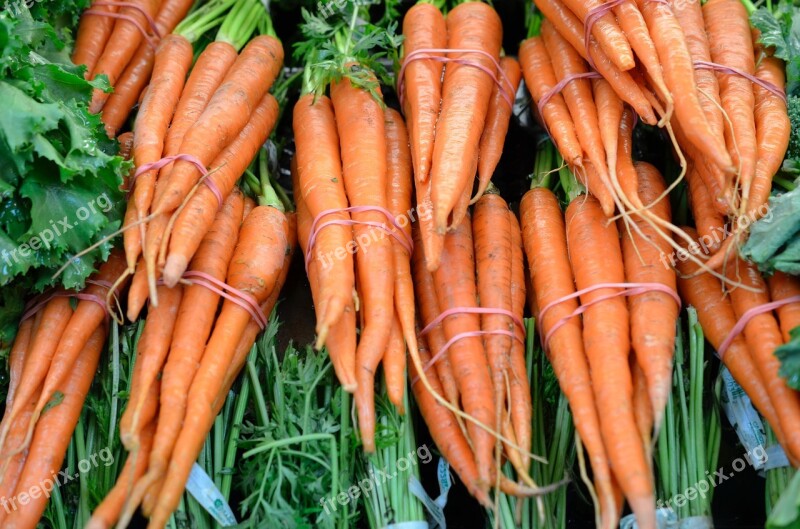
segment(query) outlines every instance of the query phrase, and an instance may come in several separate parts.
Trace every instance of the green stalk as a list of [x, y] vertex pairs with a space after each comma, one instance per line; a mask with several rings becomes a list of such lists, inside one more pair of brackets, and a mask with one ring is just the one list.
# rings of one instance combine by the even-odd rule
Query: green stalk
[[236, 5], [237, 0], [212, 0], [191, 13], [175, 28], [174, 33], [182, 36], [192, 43], [196, 42], [201, 36], [215, 27], [219, 26], [225, 19], [225, 14], [232, 6]]
[[239, 51], [250, 39], [253, 33], [260, 24], [262, 19], [269, 16], [261, 3], [257, 0], [239, 0], [233, 7], [222, 23], [218, 32], [215, 40], [222, 42], [226, 42], [232, 46]]
[[542, 142], [538, 150], [531, 182], [530, 189], [539, 188], [550, 188], [552, 175], [555, 169], [561, 165], [562, 160], [551, 141], [546, 141]]
[[[562, 164], [559, 169], [559, 181], [569, 203], [570, 203], [578, 197], [586, 193], [586, 189], [582, 184], [578, 182], [575, 176], [566, 164]], [[561, 160], [560, 155], [555, 160]]]

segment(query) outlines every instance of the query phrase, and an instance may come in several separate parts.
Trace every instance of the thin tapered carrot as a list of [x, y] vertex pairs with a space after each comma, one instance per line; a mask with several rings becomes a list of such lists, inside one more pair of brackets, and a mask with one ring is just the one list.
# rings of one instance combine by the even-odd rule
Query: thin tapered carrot
[[675, 116], [680, 122], [690, 142], [706, 156], [722, 169], [733, 172], [733, 165], [721, 138], [715, 136], [709, 125], [699, 101], [694, 75], [694, 65], [680, 26], [669, 5], [663, 3], [641, 0], [637, 0], [637, 4], [643, 15], [655, 44], [663, 68], [664, 80], [673, 95]]
[[[625, 34], [619, 26], [612, 12], [608, 11], [597, 19], [592, 28], [592, 36], [597, 40], [601, 47], [618, 68], [624, 71], [634, 68], [635, 64], [632, 50]], [[585, 21], [592, 10], [602, 5], [603, 0], [563, 0], [564, 4], [579, 18]]]
[[[526, 84], [536, 104], [558, 83], [542, 37], [532, 37], [527, 39], [520, 45], [519, 56]], [[542, 119], [565, 161], [575, 166], [582, 166], [582, 149], [576, 134], [575, 127], [562, 94], [554, 94], [550, 100], [544, 105]]]
[[[530, 452], [532, 444], [532, 419], [533, 407], [531, 399], [531, 390], [528, 378], [524, 374], [526, 370], [525, 332], [516, 324], [513, 328], [516, 338], [511, 344], [511, 372], [509, 376], [511, 401], [508, 405], [510, 409], [511, 420], [518, 446], [522, 448], [520, 455], [524, 469], [529, 468]], [[527, 298], [527, 292], [524, 263], [524, 247], [520, 224], [516, 216], [512, 211], [508, 209], [507, 214], [510, 220], [511, 234], [511, 309], [520, 321], [523, 317]]]
[[[426, 59], [407, 62], [403, 81], [404, 91], [404, 111], [408, 120], [409, 136], [415, 175], [418, 182], [423, 182], [428, 179], [434, 144], [434, 131], [439, 114], [442, 88], [442, 74], [445, 63], [435, 60]], [[437, 6], [426, 2], [417, 2], [405, 15], [403, 21], [403, 52], [405, 57], [419, 49], [442, 49], [447, 47], [447, 31], [444, 16]], [[430, 52], [431, 56], [440, 56], [444, 54]]]
[[101, 118], [107, 135], [111, 138], [115, 137], [125, 124], [127, 119], [143, 93], [150, 80], [154, 64], [154, 59], [155, 52], [151, 46], [141, 46], [129, 64], [121, 74], [115, 86], [115, 90], [108, 98], [102, 108]]
[[8, 357], [8, 373], [9, 371], [5, 409], [4, 414], [9, 413], [22, 373], [24, 364], [32, 342], [32, 332], [34, 324], [34, 318], [29, 318], [21, 322], [12, 347]]
[[[47, 482], [53, 488], [52, 477], [59, 471], [82, 410], [87, 393], [95, 375], [106, 334], [103, 328], [97, 327], [76, 359], [73, 368], [65, 379], [57, 387], [63, 397], [59, 402], [48, 409], [37, 423], [26, 461], [16, 488], [18, 492], [30, 491], [37, 487], [44, 489]], [[15, 509], [2, 524], [4, 528], [21, 529], [35, 527], [42, 515], [49, 500], [49, 494], [34, 495], [29, 493], [30, 502], [22, 508]]]
[[127, 316], [130, 321], [136, 321], [147, 300], [148, 292], [146, 269], [143, 256], [139, 260], [128, 291], [128, 299]]
[[[415, 248], [412, 260], [414, 284], [420, 323], [424, 330], [438, 317], [441, 312], [436, 294], [433, 275], [426, 266], [424, 253], [422, 249], [420, 229], [413, 229]], [[435, 374], [443, 391], [442, 395], [450, 404], [457, 406], [459, 402], [459, 394], [451, 361], [448, 354], [442, 354], [432, 368], [425, 371], [430, 378]], [[430, 329], [425, 336], [431, 355], [438, 355], [447, 341], [442, 324], [440, 323]]]
[[494, 88], [487, 115], [486, 121], [479, 145], [479, 156], [478, 171], [479, 179], [478, 188], [475, 194], [474, 202], [484, 193], [493, 175], [501, 157], [513, 109], [504, 96], [505, 93], [513, 101], [521, 80], [522, 71], [518, 61], [512, 57], [504, 56], [500, 60], [500, 67], [505, 77], [501, 76], [503, 88], [496, 84]]
[[[212, 226], [220, 206], [217, 197], [208, 185], [202, 185], [179, 214], [173, 227], [163, 271], [164, 284], [174, 285], [186, 270], [188, 265], [208, 231]], [[279, 108], [277, 100], [270, 94], [266, 94], [235, 141], [230, 144], [212, 164], [213, 174], [208, 176], [224, 198], [229, 196], [235, 185], [270, 134], [278, 118]]]
[[648, 393], [648, 387], [645, 374], [633, 355], [631, 357], [631, 366], [633, 390], [633, 400], [634, 416], [636, 424], [640, 437], [643, 449], [647, 457], [648, 462], [652, 465], [651, 448], [652, 443], [651, 441], [654, 422], [654, 413]]
[[[446, 68], [443, 82], [441, 111], [436, 126], [436, 132], [430, 176], [431, 182], [431, 197], [434, 209], [434, 221], [437, 232], [444, 235], [448, 227], [448, 220], [465, 187], [471, 183], [475, 175], [470, 164], [476, 155], [492, 95], [493, 79], [487, 73], [473, 66], [451, 62]], [[451, 53], [451, 58], [468, 60], [495, 72], [502, 42], [502, 25], [499, 17], [493, 8], [481, 2], [466, 2], [460, 4], [450, 11], [446, 20], [448, 35], [447, 48], [455, 49], [481, 50], [493, 58], [469, 52]]]
[[[295, 137], [299, 178], [299, 187], [294, 189], [301, 194], [312, 218], [328, 210], [341, 210], [348, 207], [348, 200], [344, 188], [337, 127], [330, 99], [324, 96], [315, 99], [314, 94], [306, 94], [300, 98], [294, 108], [293, 124]], [[340, 259], [332, 260], [332, 266], [319, 268], [319, 293], [316, 331], [318, 346], [324, 344], [329, 329], [337, 322], [352, 299], [355, 282], [354, 273], [354, 260], [349, 251]], [[346, 226], [330, 225], [318, 233], [312, 257], [314, 261], [322, 262], [326, 257], [331, 260], [337, 249], [347, 248], [353, 237], [351, 228]], [[346, 221], [350, 219], [349, 213], [339, 211], [326, 216], [323, 220]]]
[[[777, 301], [800, 295], [800, 281], [794, 276], [778, 271], [777, 271], [768, 279], [771, 301]], [[784, 342], [787, 343], [791, 340], [790, 332], [800, 325], [800, 302], [794, 302], [778, 308], [776, 312], [778, 317]]]
[[[754, 83], [756, 140], [758, 152], [754, 176], [750, 190], [747, 210], [750, 217], [754, 219], [759, 218], [765, 214], [765, 205], [768, 201], [772, 185], [772, 178], [779, 170], [788, 147], [791, 131], [791, 127], [784, 99]], [[774, 57], [763, 57], [754, 72], [756, 77], [771, 84], [781, 90], [785, 90], [785, 76], [782, 61]]]
[[94, 510], [91, 517], [86, 524], [85, 529], [110, 529], [116, 525], [128, 496], [130, 489], [130, 484], [136, 482], [145, 474], [156, 428], [156, 422], [150, 422], [141, 430], [141, 444], [137, 455], [129, 454], [112, 489], [108, 492], [101, 502]]
[[689, 162], [687, 168], [685, 177], [688, 185], [689, 203], [697, 230], [711, 252], [719, 250], [724, 230], [725, 218], [715, 208], [711, 196], [694, 163]]
[[[605, 154], [600, 132], [597, 109], [594, 103], [591, 84], [588, 79], [574, 79], [563, 88], [562, 93], [572, 119], [577, 137], [583, 150], [597, 172], [587, 172], [586, 179], [588, 188], [600, 202], [607, 216], [612, 216], [615, 208], [611, 190]], [[577, 52], [556, 30], [552, 24], [544, 20], [541, 27], [541, 34], [550, 58], [556, 78], [562, 80], [570, 76], [583, 74], [588, 71], [587, 66]]]
[[[583, 318], [583, 340], [592, 375], [592, 382], [600, 420], [601, 430], [615, 476], [631, 507], [641, 528], [655, 528], [655, 504], [651, 472], [636, 429], [632, 403], [632, 383], [628, 359], [630, 351], [629, 315], [624, 298], [614, 297], [599, 302], [587, 308]], [[582, 290], [600, 283], [621, 283], [625, 281], [622, 257], [616, 224], [608, 224], [597, 200], [588, 195], [573, 200], [566, 211], [566, 226], [569, 254], [577, 289]], [[580, 296], [581, 304], [587, 304], [600, 297], [615, 293], [615, 289], [602, 288]]]
[[416, 197], [416, 206], [419, 219], [420, 237], [420, 242], [421, 246], [424, 250], [424, 257], [427, 270], [432, 273], [439, 268], [443, 248], [444, 240], [444, 235], [437, 232], [434, 222], [433, 213], [433, 204], [431, 198], [431, 183], [429, 179], [421, 183], [417, 182], [415, 187]]
[[[232, 361], [238, 344], [252, 317], [248, 311], [229, 300], [225, 300], [188, 395], [184, 426], [175, 444], [172, 457], [163, 486], [150, 520], [150, 527], [163, 527], [179, 502], [192, 466], [200, 451], [213, 421], [212, 406], [224, 382], [224, 376]], [[265, 301], [276, 287], [289, 246], [288, 225], [285, 215], [275, 208], [268, 206], [258, 206], [245, 219], [228, 273], [227, 284], [250, 295], [259, 305]]]
[[[730, 125], [725, 127], [725, 138], [728, 151], [738, 171], [738, 183], [741, 189], [743, 202], [746, 204], [751, 184], [753, 180], [758, 153], [754, 116], [755, 99], [752, 81], [740, 76], [717, 71], [722, 109], [727, 115]], [[735, 68], [752, 76], [755, 72], [754, 53], [747, 11], [742, 3], [734, 0], [711, 0], [703, 5], [702, 9], [710, 45], [711, 58], [714, 63]], [[719, 40], [724, 38], [724, 44]]]
[[[754, 316], [747, 324], [744, 330], [744, 336], [751, 356], [758, 369], [777, 414], [780, 425], [785, 437], [786, 447], [795, 459], [800, 459], [800, 396], [789, 387], [785, 379], [779, 375], [780, 361], [774, 354], [774, 350], [783, 343], [783, 338], [775, 316], [771, 312]], [[725, 275], [759, 291], [755, 292], [736, 287], [730, 292], [731, 302], [737, 318], [741, 318], [747, 310], [770, 302], [767, 286], [756, 266], [737, 257], [735, 261], [728, 264]]]
[[[85, 14], [81, 17], [71, 58], [73, 63], [79, 65], [86, 65], [87, 69], [84, 75], [87, 79], [92, 78], [92, 73], [97, 62], [105, 47], [106, 43], [114, 28], [116, 19], [111, 17], [97, 14]], [[96, 13], [118, 13], [119, 5], [96, 5], [89, 8]]]
[[[672, 386], [672, 362], [674, 351], [675, 329], [680, 307], [668, 293], [654, 290], [628, 297], [631, 331], [631, 344], [635, 355], [637, 368], [641, 369], [646, 381], [646, 387], [649, 403], [651, 427], [659, 428]], [[626, 280], [631, 283], [657, 283], [676, 291], [676, 273], [671, 267], [665, 265], [663, 256], [672, 254], [672, 246], [657, 234], [653, 227], [635, 214], [630, 220], [638, 225], [638, 229], [624, 232], [622, 239], [622, 246]], [[650, 206], [650, 212], [667, 222], [672, 221], [669, 200], [657, 200], [666, 189], [664, 181], [656, 168], [644, 162], [637, 162], [635, 167], [638, 177], [638, 195], [645, 206]]]
[[623, 103], [606, 79], [592, 79], [593, 95], [597, 112], [601, 138], [605, 152], [609, 174], [613, 181], [616, 177], [618, 143], [619, 145], [619, 131], [623, 113]]
[[[3, 470], [0, 476], [0, 498], [7, 499], [15, 498], [15, 490], [25, 464], [27, 459], [28, 451], [23, 451], [11, 456], [7, 456], [1, 461], [0, 468]], [[10, 429], [8, 439], [9, 444], [14, 445], [21, 443], [26, 434], [27, 423], [32, 415], [39, 396], [38, 390], [24, 405], [17, 419]], [[9, 506], [6, 503], [0, 511], [0, 524], [4, 522], [6, 517], [11, 511]]]
[[[107, 41], [102, 55], [98, 58], [92, 73], [92, 78], [102, 75], [107, 76], [110, 85], [115, 86], [120, 75], [131, 60], [145, 38], [140, 29], [141, 28], [149, 32], [150, 28], [144, 13], [151, 18], [155, 18], [160, 3], [159, 0], [134, 0], [133, 2], [139, 9], [133, 7], [123, 6], [118, 10], [118, 15], [124, 15], [137, 22], [138, 26], [130, 20], [119, 20], [114, 24], [114, 28]], [[94, 89], [89, 107], [90, 112], [99, 113], [102, 109], [110, 94], [106, 93], [99, 89]]]
[[[452, 309], [478, 307], [475, 277], [475, 264], [471, 220], [469, 217], [446, 236], [441, 266], [434, 274], [436, 294], [441, 312]], [[468, 335], [453, 343], [447, 351], [459, 391], [464, 412], [484, 425], [494, 425], [496, 418], [496, 408], [494, 404], [491, 374], [487, 368], [488, 362], [481, 338]], [[479, 479], [479, 486], [487, 488], [493, 483], [493, 457], [495, 438], [485, 429], [471, 421], [466, 426], [475, 455]], [[456, 313], [445, 318], [443, 325], [445, 337], [449, 340], [463, 333], [480, 331], [480, 319], [477, 314], [465, 313]]]
[[[471, 201], [473, 188], [472, 181], [468, 185], [463, 188], [453, 208], [449, 222], [450, 226], [455, 226], [465, 219]], [[472, 159], [470, 173], [472, 174], [476, 174], [479, 161], [479, 154], [477, 151]]]
[[52, 362], [62, 336], [73, 314], [70, 298], [56, 297], [48, 302], [41, 312], [41, 322], [37, 330], [30, 338], [29, 350], [25, 354], [21, 375], [16, 385], [14, 399], [5, 412], [0, 433], [0, 448], [8, 449], [6, 438], [11, 428], [21, 412], [33, 395], [39, 393]]
[[[546, 352], [563, 391], [569, 403], [576, 429], [588, 453], [597, 490], [602, 518], [602, 527], [609, 529], [616, 526], [621, 513], [616, 508], [612, 490], [612, 478], [605, 446], [602, 440], [597, 408], [592, 390], [592, 382], [584, 350], [581, 321], [576, 318], [571, 318], [553, 334]], [[554, 302], [576, 292], [568, 254], [564, 218], [557, 198], [548, 188], [536, 187], [525, 194], [520, 205], [522, 232], [533, 288], [531, 305], [540, 310]], [[555, 324], [578, 308], [578, 300], [570, 299], [553, 306], [540, 321], [539, 327], [542, 338], [548, 335]]]
[[648, 124], [655, 125], [657, 121], [651, 105], [644, 96], [640, 87], [631, 76], [629, 72], [622, 71], [614, 65], [607, 55], [600, 48], [594, 37], [590, 37], [590, 44], [588, 54], [584, 41], [584, 24], [559, 0], [535, 0], [536, 5], [544, 15], [581, 55], [586, 60], [591, 60], [596, 69], [611, 86], [616, 94], [623, 100], [633, 107], [639, 116]]
[[[700, 1], [671, 1], [670, 4], [674, 14], [683, 32], [687, 47], [693, 61], [712, 61], [708, 36], [705, 25]], [[723, 118], [717, 76], [713, 70], [697, 68], [695, 72], [695, 79], [699, 100], [712, 133], [719, 138], [723, 138], [726, 125]]]
[[[179, 151], [195, 156], [204, 166], [209, 166], [239, 134], [249, 121], [251, 113], [261, 102], [282, 67], [283, 51], [281, 43], [273, 36], [263, 35], [255, 38], [247, 44], [231, 67], [222, 83], [209, 101], [204, 111], [184, 137]], [[177, 161], [166, 177], [153, 203], [152, 210], [161, 213], [171, 212], [179, 206], [188, 192], [201, 176], [198, 168], [187, 161]]]
[[[375, 420], [374, 401], [374, 377], [389, 338], [394, 315], [394, 284], [395, 280], [393, 239], [381, 231], [363, 224], [356, 224], [352, 230], [358, 246], [356, 265], [364, 324], [361, 329], [356, 355], [358, 388], [355, 397], [362, 443], [366, 452], [373, 452]], [[387, 155], [384, 111], [379, 102], [368, 92], [351, 83], [348, 78], [332, 85], [331, 92], [340, 144], [344, 184], [351, 207], [374, 207], [387, 208]], [[388, 223], [384, 214], [373, 211], [351, 213], [353, 220], [360, 223], [372, 222], [381, 224]], [[352, 70], [362, 66], [354, 65], [347, 66]]]
[[137, 346], [136, 362], [138, 369], [132, 380], [128, 404], [120, 420], [120, 438], [123, 445], [130, 451], [138, 451], [140, 444], [140, 436], [141, 428], [148, 423], [142, 419], [142, 411], [151, 388], [161, 371], [170, 348], [170, 344], [183, 295], [183, 286], [179, 285], [173, 288], [159, 287], [162, 301], [159, 306], [150, 308], [142, 334]]
[[[730, 298], [724, 291], [721, 281], [708, 273], [700, 273], [698, 265], [687, 260], [678, 262], [678, 286], [682, 299], [697, 310], [698, 318], [706, 338], [713, 347], [718, 350], [737, 322]], [[744, 337], [740, 335], [734, 338], [721, 360], [748, 395], [756, 408], [767, 420], [779, 439], [783, 439], [783, 431], [759, 370], [750, 354]], [[690, 228], [682, 228], [694, 238], [698, 238], [696, 232]], [[683, 247], [687, 247], [686, 243], [680, 242]]]
[[[414, 363], [410, 363], [410, 369], [411, 385], [415, 400], [437, 446], [448, 461], [452, 461], [453, 467], [472, 496], [476, 498], [482, 504], [487, 506], [491, 504], [485, 486], [481, 484], [476, 463], [476, 459], [469, 442], [463, 434], [455, 415], [449, 410], [440, 404], [418, 379], [420, 375]], [[420, 362], [427, 365], [431, 360], [432, 356], [426, 347], [424, 338], [418, 337]], [[433, 390], [442, 395], [443, 389], [436, 377], [429, 374], [428, 379]]]
[[406, 380], [405, 376], [406, 368], [406, 352], [405, 343], [401, 326], [397, 314], [395, 314], [388, 342], [383, 355], [382, 360], [383, 372], [389, 399], [395, 406], [401, 414], [404, 413], [403, 399]]

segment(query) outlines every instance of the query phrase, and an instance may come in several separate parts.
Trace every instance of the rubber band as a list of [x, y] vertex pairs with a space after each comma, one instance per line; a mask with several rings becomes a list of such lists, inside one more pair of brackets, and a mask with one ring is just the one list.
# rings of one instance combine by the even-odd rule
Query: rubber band
[[[130, 183], [130, 190], [132, 191], [138, 177], [147, 172], [153, 170], [159, 170], [173, 162], [178, 161], [185, 161], [194, 165], [199, 171], [203, 177], [207, 177], [210, 173], [199, 159], [193, 155], [189, 154], [177, 154], [168, 156], [156, 161], [145, 164], [137, 168]], [[220, 209], [224, 203], [224, 198], [222, 192], [213, 180], [214, 179], [206, 178], [202, 181], [214, 195], [218, 202]]]
[[[21, 321], [22, 322], [28, 319], [37, 313], [52, 300], [60, 297], [75, 298], [79, 300], [94, 302], [98, 304], [104, 309], [106, 322], [107, 322], [110, 314], [104, 297], [72, 290], [57, 289], [47, 293], [44, 293], [31, 299], [25, 306]], [[86, 283], [110, 290], [112, 286], [112, 283], [102, 280], [95, 280], [87, 279]]]
[[[458, 334], [454, 336], [449, 340], [442, 347], [429, 361], [423, 368], [423, 371], [426, 371], [436, 363], [453, 344], [462, 339], [472, 337], [478, 337], [488, 335], [502, 335], [510, 337], [514, 339], [520, 340], [519, 336], [514, 332], [502, 329], [496, 330], [488, 330], [470, 331]], [[417, 382], [418, 376], [412, 381], [412, 385]]]
[[156, 49], [157, 47], [157, 42], [154, 42], [153, 38], [141, 24], [138, 20], [128, 15], [107, 11], [102, 11], [89, 9], [83, 12], [84, 15], [91, 15], [104, 16], [116, 19], [128, 21], [134, 25], [141, 33], [151, 48]]
[[[413, 241], [403, 229], [392, 214], [384, 208], [377, 206], [353, 206], [348, 208], [338, 209], [331, 209], [322, 211], [314, 220], [311, 227], [308, 242], [308, 246], [305, 258], [307, 271], [319, 232], [326, 227], [332, 225], [351, 226], [362, 225], [380, 229], [392, 237], [402, 245], [409, 255], [413, 254]], [[390, 231], [385, 224], [369, 221], [358, 221], [351, 219], [337, 219], [324, 222], [320, 225], [321, 218], [337, 213], [360, 213], [370, 211], [375, 211], [383, 214], [386, 218], [390, 220], [396, 229]], [[402, 233], [402, 237], [398, 235], [398, 232]]]
[[787, 105], [787, 98], [785, 92], [776, 86], [769, 82], [736, 68], [707, 61], [694, 61], [694, 67], [698, 69], [708, 69], [718, 71], [724, 73], [738, 75], [763, 88], [781, 99]]
[[263, 312], [257, 300], [251, 294], [231, 286], [206, 273], [198, 271], [188, 271], [183, 274], [183, 278], [188, 278], [193, 284], [197, 284], [205, 287], [246, 310], [253, 318], [263, 331], [268, 323], [267, 317]]
[[571, 319], [582, 314], [594, 304], [621, 296], [631, 296], [653, 291], [660, 291], [672, 296], [680, 309], [682, 300], [676, 291], [660, 283], [650, 282], [652, 283], [599, 283], [583, 289], [553, 301], [546, 305], [539, 313], [540, 331], [541, 336], [541, 324], [544, 320], [544, 315], [555, 306], [588, 293], [605, 288], [615, 288], [622, 289], [612, 294], [601, 296], [581, 305], [573, 312], [557, 321], [550, 330], [546, 333], [543, 344], [546, 351], [553, 334]]
[[589, 10], [584, 20], [584, 36], [585, 50], [587, 61], [594, 70], [596, 68], [590, 52], [590, 38], [593, 27], [597, 21], [615, 7], [621, 5], [625, 0], [609, 0], [608, 2], [600, 4]]
[[788, 304], [795, 303], [800, 303], [800, 295], [793, 296], [754, 307], [746, 311], [736, 323], [724, 340], [717, 351], [717, 355], [721, 359], [734, 340], [745, 328], [750, 321], [757, 316], [774, 310]]
[[[462, 65], [476, 67], [491, 77], [495, 84], [499, 86], [503, 96], [508, 105], [513, 108], [514, 99], [515, 94], [510, 94], [506, 86], [513, 86], [500, 65], [493, 55], [483, 50], [477, 49], [421, 48], [410, 53], [404, 58], [398, 76], [398, 85], [397, 89], [400, 100], [401, 106], [404, 106], [404, 74], [408, 63], [418, 60], [428, 59], [444, 63], [454, 62]], [[434, 53], [476, 53], [484, 56], [490, 59], [494, 64], [496, 68], [495, 72], [477, 62], [470, 61], [462, 58], [451, 58], [441, 55], [430, 55]], [[500, 73], [500, 79], [498, 76], [496, 72]], [[505, 84], [501, 82], [501, 77]]]
[[101, 0], [97, 0], [91, 4], [90, 8], [96, 6], [100, 6], [129, 8], [137, 11], [145, 18], [153, 34], [159, 39], [163, 38], [156, 22], [150, 14], [140, 5], [135, 3], [122, 0], [118, 1]]
[[549, 132], [543, 113], [545, 107], [555, 95], [559, 94], [571, 81], [582, 79], [590, 79], [603, 78], [600, 74], [594, 71], [588, 72], [569, 74], [548, 90], [540, 99], [537, 103], [538, 112], [541, 117], [543, 125], [549, 136]]
[[454, 307], [443, 312], [419, 333], [423, 336], [429, 333], [435, 327], [444, 321], [446, 317], [456, 314], [493, 314], [507, 316], [517, 325], [520, 330], [525, 331], [525, 326], [521, 319], [514, 313], [508, 310], [500, 308], [466, 307]]

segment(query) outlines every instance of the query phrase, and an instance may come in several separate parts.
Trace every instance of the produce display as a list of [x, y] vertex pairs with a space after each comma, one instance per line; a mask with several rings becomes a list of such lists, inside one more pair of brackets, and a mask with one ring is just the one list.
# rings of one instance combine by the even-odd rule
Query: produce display
[[68, 0], [7, 1], [0, 11], [0, 328], [0, 528], [236, 527], [369, 529], [530, 528], [800, 527], [800, 167], [800, 8], [787, 0], [388, 0]]

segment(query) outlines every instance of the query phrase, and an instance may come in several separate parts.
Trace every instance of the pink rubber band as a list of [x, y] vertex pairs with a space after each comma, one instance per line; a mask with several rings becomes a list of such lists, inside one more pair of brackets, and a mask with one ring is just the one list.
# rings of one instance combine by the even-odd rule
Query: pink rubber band
[[[81, 300], [94, 302], [100, 305], [104, 309], [106, 322], [110, 315], [108, 307], [104, 298], [91, 294], [69, 290], [58, 289], [35, 297], [26, 304], [21, 322], [28, 319], [37, 313], [54, 298], [62, 297], [75, 298]], [[112, 287], [112, 283], [102, 280], [86, 280], [86, 283], [102, 287], [108, 289]]]
[[607, 2], [596, 6], [589, 10], [584, 20], [584, 36], [585, 50], [587, 61], [594, 70], [595, 68], [594, 62], [592, 59], [590, 50], [591, 34], [593, 27], [597, 21], [615, 7], [621, 5], [625, 0], [610, 0]]
[[695, 61], [694, 64], [695, 68], [700, 69], [708, 69], [718, 71], [724, 73], [738, 75], [767, 90], [781, 99], [787, 105], [787, 98], [785, 92], [769, 82], [736, 68], [715, 63], [706, 61]]
[[[422, 48], [410, 53], [404, 58], [398, 76], [398, 85], [397, 89], [400, 100], [401, 106], [404, 106], [404, 74], [408, 63], [418, 60], [432, 60], [444, 63], [454, 62], [461, 65], [470, 66], [477, 68], [489, 75], [492, 79], [499, 87], [506, 102], [513, 108], [513, 98], [515, 94], [510, 94], [506, 86], [513, 87], [499, 63], [491, 54], [483, 50], [475, 49]], [[497, 74], [479, 63], [460, 58], [451, 58], [439, 55], [431, 55], [434, 53], [476, 53], [484, 56], [490, 59], [494, 63]]]
[[157, 161], [148, 163], [138, 167], [132, 179], [129, 188], [133, 190], [137, 178], [143, 174], [152, 170], [159, 170], [173, 162], [181, 160], [193, 164], [199, 171], [203, 177], [207, 177], [202, 181], [214, 195], [218, 202], [219, 209], [224, 205], [224, 198], [222, 193], [212, 178], [208, 177], [209, 172], [200, 160], [195, 156], [188, 154], [177, 154], [165, 157]]
[[97, 0], [91, 4], [90, 8], [96, 6], [106, 6], [111, 7], [118, 6], [118, 7], [134, 9], [144, 16], [153, 33], [157, 38], [161, 39], [162, 37], [155, 20], [153, 18], [141, 5], [131, 2], [121, 0], [117, 1], [101, 0]]
[[723, 356], [736, 337], [744, 331], [747, 325], [754, 317], [774, 310], [785, 305], [793, 303], [800, 303], [800, 295], [796, 295], [781, 300], [770, 302], [747, 310], [736, 323], [720, 346], [717, 352], [718, 357], [722, 360]]
[[540, 331], [541, 336], [541, 324], [544, 320], [544, 315], [555, 306], [562, 303], [600, 289], [609, 288], [623, 289], [612, 294], [601, 296], [587, 303], [581, 305], [573, 312], [557, 321], [545, 336], [543, 345], [546, 351], [554, 333], [571, 319], [584, 313], [588, 308], [597, 303], [622, 296], [630, 296], [642, 294], [651, 291], [660, 291], [672, 296], [680, 308], [681, 300], [676, 291], [660, 283], [599, 283], [573, 293], [553, 301], [545, 306], [539, 313]]
[[441, 323], [449, 316], [456, 314], [493, 314], [507, 316], [524, 332], [525, 328], [524, 324], [518, 316], [512, 312], [505, 309], [499, 308], [467, 307], [454, 307], [443, 312], [423, 329], [420, 334], [423, 336], [429, 333], [435, 327]]
[[[444, 345], [429, 361], [423, 368], [423, 371], [428, 371], [445, 353], [454, 343], [464, 338], [485, 336], [486, 335], [501, 335], [508, 336], [514, 339], [521, 340], [517, 334], [511, 331], [499, 329], [498, 330], [486, 331], [471, 331], [458, 334], [454, 336], [449, 340]], [[412, 385], [418, 381], [419, 377], [415, 377], [412, 381]]]
[[198, 271], [188, 271], [184, 273], [183, 277], [189, 279], [193, 284], [197, 284], [205, 287], [239, 306], [248, 312], [263, 331], [267, 327], [268, 321], [261, 308], [258, 302], [251, 294], [235, 288], [206, 273]]
[[[353, 206], [348, 208], [338, 209], [331, 209], [323, 211], [314, 219], [310, 231], [307, 250], [305, 258], [306, 264], [306, 272], [308, 269], [308, 265], [311, 261], [313, 249], [319, 232], [326, 227], [332, 225], [351, 226], [362, 225], [380, 229], [398, 241], [410, 255], [413, 253], [413, 242], [388, 210], [378, 206]], [[390, 220], [396, 229], [391, 231], [385, 224], [369, 221], [358, 221], [350, 219], [336, 219], [320, 223], [322, 218], [337, 213], [359, 213], [368, 211], [375, 211], [383, 214], [386, 218]], [[402, 237], [398, 235], [398, 232], [402, 233]]]
[[83, 12], [84, 15], [89, 15], [104, 16], [116, 19], [128, 21], [134, 25], [139, 30], [150, 47], [155, 50], [157, 47], [157, 42], [154, 42], [153, 38], [141, 24], [138, 20], [130, 16], [123, 14], [107, 11], [102, 11], [89, 9]]
[[545, 107], [555, 95], [560, 93], [570, 82], [580, 79], [588, 79], [603, 78], [600, 74], [594, 71], [578, 73], [570, 74], [563, 78], [555, 85], [550, 88], [540, 99], [537, 103], [537, 108], [546, 132], [550, 135], [543, 112]]

